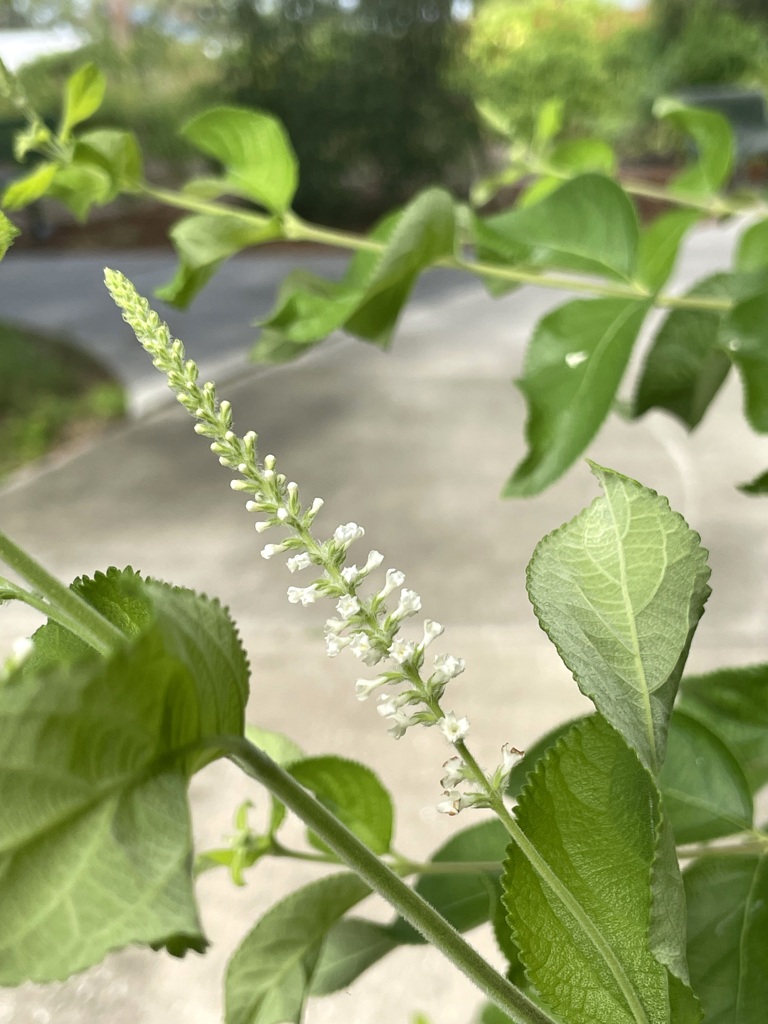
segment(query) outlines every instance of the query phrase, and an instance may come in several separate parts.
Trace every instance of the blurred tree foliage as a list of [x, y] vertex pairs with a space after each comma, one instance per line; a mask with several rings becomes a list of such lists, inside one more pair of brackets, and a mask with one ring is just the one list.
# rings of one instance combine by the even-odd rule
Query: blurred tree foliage
[[320, 221], [352, 225], [362, 223], [404, 201], [426, 183], [447, 180], [460, 190], [468, 184], [471, 156], [480, 141], [472, 99], [456, 90], [450, 82], [465, 28], [452, 17], [452, 0], [342, 0], [281, 0], [268, 8], [247, 0], [238, 0], [232, 12], [233, 37], [240, 41], [231, 58], [234, 101], [272, 111], [284, 121], [298, 153], [302, 174], [296, 208]]
[[655, 72], [658, 92], [666, 92], [685, 86], [733, 83], [768, 84], [768, 2], [764, 0], [654, 0], [650, 30], [650, 50], [651, 66]]
[[483, 0], [476, 11], [466, 54], [465, 70], [469, 88], [477, 97], [491, 101], [525, 133], [531, 131], [538, 109], [548, 98], [558, 97], [564, 100], [565, 131], [571, 135], [596, 134], [615, 140], [633, 118], [645, 75], [645, 41], [639, 16], [599, 0]]

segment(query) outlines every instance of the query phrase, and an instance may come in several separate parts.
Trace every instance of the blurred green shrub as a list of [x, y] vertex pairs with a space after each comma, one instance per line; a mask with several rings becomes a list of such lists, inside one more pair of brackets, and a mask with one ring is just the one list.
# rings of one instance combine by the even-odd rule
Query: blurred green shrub
[[733, 12], [720, 0], [693, 0], [685, 6], [667, 10], [663, 4], [658, 5], [657, 19], [652, 28], [651, 72], [655, 74], [655, 87], [658, 93], [669, 92], [682, 87], [709, 84], [739, 83], [768, 85], [768, 22], [751, 21]]
[[477, 99], [488, 100], [525, 134], [531, 133], [539, 109], [548, 98], [559, 97], [564, 101], [564, 126], [566, 135], [595, 134], [614, 142], [635, 116], [645, 77], [644, 54], [636, 46], [644, 31], [637, 16], [599, 0], [485, 0], [476, 11], [466, 49], [466, 83]]
[[452, 18], [450, 0], [361, 0], [355, 7], [316, 0], [286, 0], [264, 11], [248, 0], [240, 0], [234, 7], [232, 34], [241, 43], [231, 58], [234, 101], [275, 113], [286, 125], [299, 158], [302, 176], [295, 207], [302, 214], [327, 223], [360, 225], [410, 198], [422, 186], [439, 181], [449, 183], [460, 191], [469, 185], [471, 156], [480, 139], [472, 99], [453, 88], [449, 80], [460, 45], [463, 26]]

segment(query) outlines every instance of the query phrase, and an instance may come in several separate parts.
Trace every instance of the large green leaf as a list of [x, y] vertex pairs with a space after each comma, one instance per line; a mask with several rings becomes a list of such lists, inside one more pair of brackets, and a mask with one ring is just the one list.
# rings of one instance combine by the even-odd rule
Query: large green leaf
[[276, 118], [263, 112], [235, 107], [221, 106], [204, 111], [186, 123], [181, 132], [182, 136], [203, 152], [221, 162], [225, 170], [225, 180], [231, 191], [253, 200], [277, 214], [285, 213], [290, 207], [298, 182], [298, 167], [296, 157], [284, 128]]
[[699, 537], [659, 494], [615, 472], [593, 465], [593, 471], [605, 492], [582, 513], [540, 541], [528, 566], [528, 592], [540, 623], [584, 693], [636, 751], [647, 768], [656, 776], [664, 759], [667, 726], [684, 661], [707, 596], [709, 571]]
[[664, 808], [670, 818], [676, 841], [682, 843], [705, 841], [750, 829], [753, 817], [752, 799], [748, 782], [740, 765], [726, 745], [708, 728], [693, 718], [677, 711], [671, 717], [667, 755], [659, 780], [664, 797]]
[[106, 87], [106, 78], [99, 68], [90, 62], [78, 68], [66, 83], [59, 135], [63, 138], [67, 138], [75, 126], [91, 117], [101, 105]]
[[[649, 951], [647, 930], [651, 904], [650, 877], [661, 814], [654, 782], [621, 737], [598, 715], [575, 724], [542, 761], [523, 792], [516, 810], [517, 820], [542, 861], [533, 865], [516, 844], [510, 844], [503, 881], [505, 905], [526, 972], [546, 1005], [569, 1024], [695, 1024], [700, 1017], [694, 997]], [[559, 892], [546, 881], [550, 873], [559, 879]]]
[[348, 987], [371, 966], [397, 947], [399, 943], [388, 927], [362, 919], [350, 918], [342, 920], [330, 930], [322, 948], [311, 982], [310, 991], [312, 995], [325, 995]]
[[[166, 944], [175, 951], [203, 947], [192, 887], [192, 845], [186, 795], [187, 778], [218, 753], [205, 745], [205, 737], [242, 733], [247, 686], [247, 663], [231, 621], [221, 606], [193, 593], [141, 581], [133, 574], [113, 571], [75, 586], [96, 608], [113, 610], [110, 619], [128, 621], [126, 644], [107, 659], [82, 650], [82, 645], [54, 623], [43, 627], [34, 635], [35, 652], [0, 690], [0, 984], [61, 979], [98, 961], [109, 951], [129, 943]], [[123, 593], [123, 614], [116, 613]]]
[[382, 854], [389, 852], [393, 827], [393, 809], [390, 796], [374, 772], [362, 764], [336, 756], [319, 756], [293, 762], [289, 767], [290, 774], [307, 789], [375, 853]]
[[356, 875], [336, 874], [316, 881], [296, 891], [271, 909], [245, 938], [229, 962], [225, 986], [225, 1024], [283, 1024], [299, 1022], [323, 941], [340, 918], [369, 894], [370, 890]]
[[528, 496], [539, 493], [565, 472], [582, 453], [598, 431], [611, 407], [648, 308], [647, 304], [628, 300], [627, 299], [573, 300], [544, 317], [538, 324], [527, 351], [522, 378], [516, 381], [528, 404], [526, 435], [529, 451], [505, 486], [503, 494], [510, 497]]
[[[664, 409], [677, 417], [691, 430], [698, 425], [727, 376], [732, 363], [720, 345], [724, 312], [698, 309], [677, 309], [670, 312], [657, 334], [645, 361], [633, 401], [633, 415], [638, 417], [654, 407]], [[687, 293], [687, 297], [729, 298], [731, 293], [730, 275], [718, 274], [701, 281]]]
[[721, 738], [737, 758], [754, 793], [768, 781], [768, 664], [741, 668], [723, 669], [706, 675], [685, 677], [681, 682], [679, 708], [703, 723], [714, 733]]
[[[424, 874], [418, 880], [415, 888], [441, 915], [459, 931], [465, 931], [478, 926], [490, 918], [498, 889], [498, 872], [495, 868], [486, 872], [469, 874], [459, 871], [454, 874]], [[501, 866], [509, 836], [499, 821], [491, 820], [470, 827], [458, 833], [441, 846], [429, 860], [436, 863], [459, 863], [469, 861]], [[425, 940], [413, 927], [399, 918], [392, 927], [392, 932], [399, 942], [421, 943]]]
[[337, 329], [342, 329], [361, 338], [385, 347], [389, 344], [401, 311], [420, 273], [452, 252], [455, 242], [455, 217], [452, 198], [441, 189], [431, 189], [419, 195], [403, 210], [384, 219], [371, 234], [370, 239], [383, 244], [381, 250], [361, 251], [354, 256], [341, 283], [332, 282], [303, 271], [295, 271], [284, 280], [274, 311], [262, 324], [262, 333], [253, 354], [260, 361], [277, 362], [296, 357]]
[[84, 222], [92, 206], [105, 204], [114, 197], [114, 189], [112, 179], [109, 173], [101, 167], [89, 161], [82, 162], [78, 161], [59, 168], [48, 188], [48, 195], [64, 204], [75, 216], [79, 222]]
[[768, 267], [768, 220], [762, 220], [748, 228], [739, 238], [734, 262], [737, 269], [748, 273], [762, 270]]
[[705, 1012], [704, 1024], [764, 1024], [768, 1000], [768, 857], [719, 855], [700, 858], [684, 873], [688, 913], [688, 956], [692, 982]]
[[733, 167], [734, 147], [733, 131], [727, 119], [716, 111], [687, 106], [679, 101], [671, 98], [662, 98], [654, 105], [654, 113], [658, 118], [666, 120], [695, 141], [698, 153], [697, 163], [678, 174], [669, 185], [670, 190], [681, 195], [709, 196], [715, 193], [728, 181]]
[[537, 203], [487, 218], [483, 222], [489, 233], [494, 234], [502, 241], [531, 248], [531, 263], [588, 273], [596, 273], [614, 278], [630, 279], [634, 274], [639, 234], [636, 211], [622, 188], [609, 178], [598, 174], [585, 174], [570, 180]]

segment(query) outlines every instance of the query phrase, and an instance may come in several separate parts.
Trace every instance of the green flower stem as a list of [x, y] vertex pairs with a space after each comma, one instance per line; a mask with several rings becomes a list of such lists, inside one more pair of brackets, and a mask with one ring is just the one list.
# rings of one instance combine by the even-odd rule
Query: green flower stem
[[477, 781], [487, 792], [491, 806], [515, 843], [544, 883], [560, 901], [578, 923], [608, 967], [623, 995], [629, 1010], [637, 1024], [650, 1024], [648, 1017], [636, 991], [611, 946], [571, 892], [552, 869], [510, 813], [499, 794], [492, 789], [484, 773], [462, 739], [453, 744]]
[[94, 609], [81, 597], [54, 577], [6, 535], [0, 531], [0, 560], [14, 570], [34, 588], [36, 594], [20, 591], [20, 598], [69, 629], [104, 656], [109, 656], [115, 648], [123, 642], [125, 638], [121, 631]]
[[218, 743], [220, 749], [250, 776], [267, 787], [273, 795], [290, 809], [338, 855], [341, 860], [378, 893], [406, 920], [463, 972], [491, 1001], [508, 1015], [515, 1024], [556, 1024], [555, 1020], [490, 966], [431, 906], [409, 887], [296, 781], [253, 744], [239, 737], [223, 737]]

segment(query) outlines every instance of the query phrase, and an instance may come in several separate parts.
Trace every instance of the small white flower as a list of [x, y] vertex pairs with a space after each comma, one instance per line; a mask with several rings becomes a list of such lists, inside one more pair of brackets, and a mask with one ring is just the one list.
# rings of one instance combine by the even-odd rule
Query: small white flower
[[338, 602], [336, 606], [337, 613], [342, 619], [349, 620], [360, 611], [360, 602], [358, 598], [352, 595], [344, 595]]
[[317, 585], [313, 584], [305, 588], [293, 587], [289, 587], [287, 591], [288, 601], [293, 604], [301, 603], [304, 606], [314, 603], [319, 595]]
[[453, 789], [444, 793], [444, 798], [436, 804], [438, 812], [452, 816], [456, 815], [463, 808], [463, 798], [461, 793], [457, 789]]
[[374, 690], [388, 682], [388, 677], [384, 675], [380, 675], [371, 680], [365, 679], [358, 679], [355, 684], [355, 696], [361, 702], [367, 700], [370, 695]]
[[506, 742], [501, 749], [502, 759], [502, 763], [501, 767], [503, 776], [507, 778], [513, 769], [522, 759], [525, 751], [521, 751], [514, 747], [510, 747]]
[[359, 658], [364, 659], [371, 654], [372, 649], [368, 635], [362, 632], [356, 632], [350, 636], [350, 649], [355, 656]]
[[342, 637], [334, 633], [327, 633], [325, 637], [327, 655], [330, 657], [335, 657], [346, 647], [351, 643], [348, 638]]
[[393, 717], [397, 714], [399, 707], [396, 699], [391, 697], [384, 700], [376, 706], [376, 710], [379, 715], [383, 717]]
[[288, 558], [286, 563], [289, 570], [292, 573], [308, 568], [311, 564], [310, 554], [303, 552]]
[[457, 720], [453, 712], [449, 711], [445, 715], [438, 723], [441, 731], [446, 738], [450, 743], [454, 743], [464, 738], [468, 734], [470, 723], [466, 717]]
[[375, 569], [379, 568], [383, 562], [383, 555], [379, 552], [375, 550], [370, 551], [365, 565], [361, 571], [361, 575], [366, 575]]
[[465, 766], [463, 760], [458, 756], [453, 756], [446, 761], [443, 766], [446, 772], [440, 784], [446, 790], [454, 789], [458, 785], [465, 780]]
[[341, 632], [346, 628], [348, 624], [345, 620], [333, 618], [328, 618], [324, 626], [324, 631], [327, 633], [332, 633], [337, 634]]
[[405, 574], [398, 570], [389, 568], [386, 572], [386, 578], [384, 586], [377, 596], [377, 600], [383, 600], [395, 589], [402, 586], [405, 580]]
[[399, 639], [395, 639], [391, 645], [388, 652], [393, 659], [401, 665], [412, 658], [415, 652], [415, 646], [413, 642]]
[[276, 515], [278, 519], [283, 522], [288, 519], [289, 513], [287, 509], [283, 507], [277, 509]]
[[351, 585], [356, 582], [360, 574], [357, 565], [351, 565], [353, 566], [346, 567], [341, 570], [342, 577], [347, 584]]
[[298, 492], [298, 486], [296, 482], [292, 481], [287, 483], [286, 488], [288, 495], [293, 499], [297, 498]]
[[450, 654], [436, 656], [434, 663], [435, 669], [429, 680], [431, 684], [443, 684], [454, 678], [463, 672], [465, 668], [465, 661], [461, 658], [457, 658]]
[[272, 481], [275, 477], [275, 472], [271, 469], [265, 469], [262, 474], [263, 479], [266, 481]]
[[285, 544], [268, 544], [262, 549], [261, 554], [264, 559], [270, 559], [275, 555], [285, 551]]
[[[267, 521], [259, 521], [254, 524], [256, 531], [260, 534], [271, 528], [272, 524]], [[267, 556], [263, 555], [263, 557], [271, 557], [271, 555]]]
[[400, 599], [397, 608], [392, 616], [399, 620], [416, 614], [421, 608], [421, 598], [415, 591], [407, 589], [403, 589], [400, 595]]
[[407, 713], [401, 709], [397, 709], [389, 718], [391, 725], [388, 731], [395, 739], [401, 738], [409, 727], [413, 725], [414, 723]]
[[323, 506], [325, 501], [321, 498], [315, 498], [312, 503], [309, 513], [312, 518], [314, 518]]
[[418, 645], [422, 653], [430, 643], [444, 632], [444, 626], [437, 622], [428, 619], [424, 621], [423, 628], [424, 632], [422, 642]]
[[353, 522], [336, 527], [333, 537], [334, 541], [346, 548], [356, 540], [364, 536], [364, 529]]

